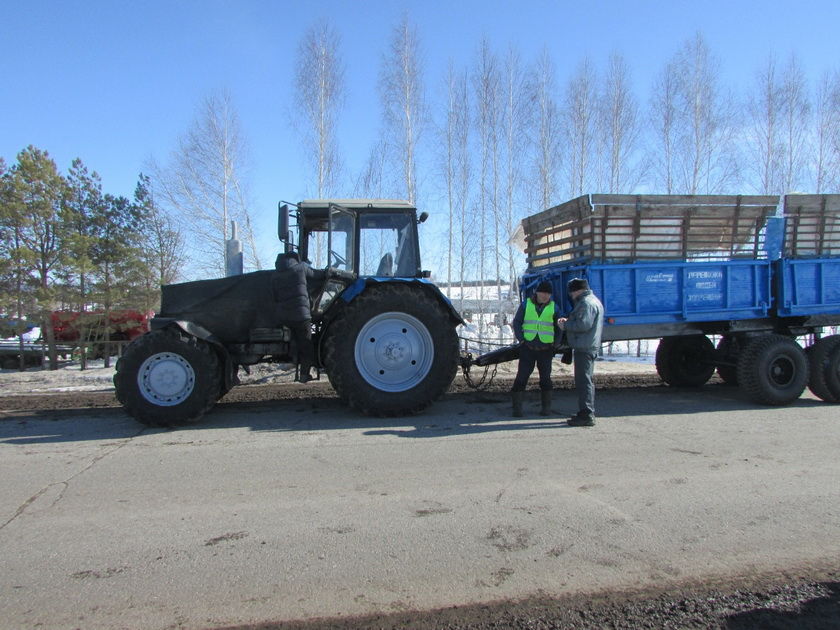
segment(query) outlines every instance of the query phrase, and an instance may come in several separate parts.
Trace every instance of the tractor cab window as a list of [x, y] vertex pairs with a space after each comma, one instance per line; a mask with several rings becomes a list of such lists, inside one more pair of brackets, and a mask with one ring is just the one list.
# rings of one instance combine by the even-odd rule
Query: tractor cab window
[[305, 220], [303, 235], [302, 249], [308, 259], [312, 261], [315, 268], [323, 268], [328, 267], [354, 273], [354, 248], [356, 228], [356, 217], [354, 213], [332, 205], [327, 212], [308, 215]]
[[360, 232], [360, 268], [359, 275], [385, 277], [389, 276], [400, 277], [415, 277], [418, 272], [415, 223], [412, 214], [403, 212], [371, 212], [359, 216]]
[[327, 263], [329, 267], [349, 272], [354, 272], [354, 248], [356, 216], [352, 213], [337, 207], [330, 207], [330, 224], [328, 248], [328, 258]]

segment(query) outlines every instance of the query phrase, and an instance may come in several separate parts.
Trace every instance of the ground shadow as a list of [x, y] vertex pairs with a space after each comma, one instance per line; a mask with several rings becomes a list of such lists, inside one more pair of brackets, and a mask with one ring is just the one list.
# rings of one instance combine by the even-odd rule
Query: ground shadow
[[[369, 436], [393, 435], [401, 437], [423, 438], [511, 431], [569, 428], [566, 421], [578, 408], [574, 389], [562, 388], [554, 391], [552, 417], [539, 416], [539, 393], [533, 390], [526, 393], [524, 418], [512, 418], [509, 394], [504, 391], [474, 391], [449, 393], [423, 413], [411, 417], [381, 418], [365, 416], [345, 407], [331, 391], [317, 397], [245, 402], [222, 402], [195, 424], [173, 428], [156, 428], [146, 427], [127, 416], [121, 408], [72, 409], [5, 412], [0, 418], [0, 446], [122, 439], [148, 434], [178, 430], [244, 428], [260, 432], [358, 430]], [[717, 384], [698, 388], [676, 388], [664, 386], [598, 390], [597, 409], [599, 422], [595, 430], [604, 430], [611, 420], [631, 421], [635, 418], [660, 414], [674, 417], [701, 416], [703, 422], [732, 423], [731, 412], [761, 408], [743, 398], [738, 389]], [[801, 398], [791, 405], [797, 408], [810, 409], [826, 404], [809, 398]], [[768, 418], [772, 418], [775, 408], [766, 407]], [[802, 420], [807, 422], [808, 414], [802, 413]]]
[[810, 630], [835, 630], [840, 627], [840, 584], [833, 582], [819, 584], [818, 586], [827, 591], [826, 595], [793, 605], [785, 609], [785, 601], [773, 608], [767, 605], [747, 611], [727, 615], [724, 621], [726, 630], [799, 630], [806, 628]]

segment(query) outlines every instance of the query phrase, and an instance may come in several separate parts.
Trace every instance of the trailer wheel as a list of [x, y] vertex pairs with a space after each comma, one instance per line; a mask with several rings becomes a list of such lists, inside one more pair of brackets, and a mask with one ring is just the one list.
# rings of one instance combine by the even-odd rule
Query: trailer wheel
[[840, 342], [834, 346], [829, 356], [826, 368], [826, 378], [828, 389], [836, 401], [840, 401]]
[[[826, 402], [840, 402], [840, 387], [834, 388], [838, 391], [832, 391], [829, 385], [829, 381], [831, 373], [831, 353], [840, 343], [840, 335], [832, 335], [818, 340], [808, 348], [809, 375], [808, 388], [814, 395]], [[835, 364], [834, 368], [835, 372], [837, 368]]]
[[325, 365], [330, 380], [340, 397], [362, 413], [381, 416], [410, 415], [423, 410], [448, 389], [457, 371], [459, 349], [454, 326], [442, 304], [418, 286], [391, 283], [369, 288], [347, 305], [342, 314], [331, 326], [325, 342]]
[[129, 414], [141, 423], [151, 426], [173, 426], [191, 423], [200, 419], [215, 403], [220, 396], [222, 378], [220, 362], [213, 348], [206, 342], [186, 334], [174, 327], [150, 332], [139, 337], [126, 347], [124, 354], [117, 363], [114, 379], [117, 398]]
[[704, 335], [694, 335], [682, 337], [667, 337], [662, 339], [657, 349], [655, 361], [657, 372], [665, 383], [672, 386], [699, 387], [706, 383], [711, 377], [715, 369], [712, 359], [714, 347], [711, 341]]
[[728, 336], [722, 336], [717, 345], [717, 352], [719, 360], [725, 361], [724, 365], [719, 362], [716, 368], [719, 376], [727, 386], [735, 386], [738, 384], [737, 373], [737, 364], [739, 348], [738, 340], [734, 337]]
[[740, 385], [749, 398], [761, 404], [774, 405], [784, 405], [796, 400], [803, 392], [808, 381], [808, 363], [804, 351], [793, 339], [778, 334], [768, 334], [756, 338], [747, 344], [738, 361], [737, 374]]

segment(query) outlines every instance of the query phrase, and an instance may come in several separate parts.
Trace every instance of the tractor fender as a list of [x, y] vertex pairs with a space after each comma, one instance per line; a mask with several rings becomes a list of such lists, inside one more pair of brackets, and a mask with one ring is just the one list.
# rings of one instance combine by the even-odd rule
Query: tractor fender
[[464, 321], [453, 305], [449, 298], [432, 282], [424, 278], [377, 277], [360, 277], [354, 283], [350, 285], [341, 293], [340, 297], [344, 302], [348, 303], [363, 292], [369, 286], [385, 283], [413, 284], [417, 285], [440, 302], [446, 308], [451, 320], [454, 325], [463, 324]]
[[150, 330], [156, 330], [161, 329], [171, 326], [177, 327], [185, 333], [205, 341], [209, 343], [216, 348], [220, 357], [224, 363], [224, 387], [226, 391], [238, 383], [236, 375], [237, 370], [227, 350], [222, 342], [212, 333], [205, 328], [191, 321], [164, 317], [153, 317], [150, 322]]

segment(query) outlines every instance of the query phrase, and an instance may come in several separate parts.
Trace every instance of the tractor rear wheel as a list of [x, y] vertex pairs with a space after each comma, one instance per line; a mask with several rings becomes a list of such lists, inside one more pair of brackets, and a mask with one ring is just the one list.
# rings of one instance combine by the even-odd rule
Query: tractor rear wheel
[[767, 334], [756, 338], [748, 343], [739, 357], [737, 372], [739, 385], [754, 402], [770, 405], [784, 405], [796, 400], [802, 394], [808, 381], [808, 361], [802, 348], [791, 338], [776, 334]]
[[191, 423], [199, 420], [215, 403], [220, 396], [222, 379], [220, 362], [216, 353], [207, 342], [186, 334], [175, 328], [167, 328], [146, 333], [127, 346], [122, 357], [117, 362], [114, 380], [117, 398], [129, 414], [141, 423], [151, 426], [173, 426]]
[[324, 363], [331, 383], [341, 398], [363, 413], [381, 416], [411, 415], [426, 408], [449, 388], [457, 370], [459, 350], [455, 328], [448, 313], [440, 302], [418, 285], [386, 283], [370, 288], [348, 304], [339, 318], [331, 324], [325, 343]]

